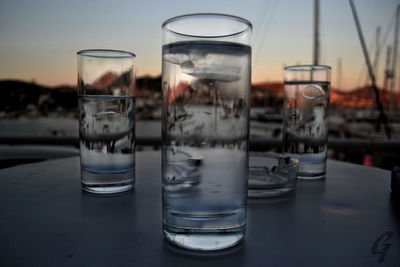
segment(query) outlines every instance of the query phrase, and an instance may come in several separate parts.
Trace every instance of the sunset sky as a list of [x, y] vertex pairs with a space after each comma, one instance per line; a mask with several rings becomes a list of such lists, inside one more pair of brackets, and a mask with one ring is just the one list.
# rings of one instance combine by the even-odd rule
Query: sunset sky
[[[76, 52], [83, 49], [94, 48], [120, 49], [134, 52], [137, 56], [137, 76], [150, 75], [155, 76], [161, 73], [161, 24], [170, 17], [190, 13], [209, 12], [230, 14], [246, 18], [253, 24], [252, 61], [252, 77], [253, 83], [265, 81], [282, 81], [282, 66], [312, 63], [313, 0], [204, 0], [200, 1], [178, 0], [161, 1], [149, 0], [106, 1], [48, 0], [0, 0], [0, 79], [20, 79], [46, 85], [76, 84]], [[342, 89], [349, 89], [365, 84], [366, 70], [363, 55], [348, 0], [320, 0], [321, 12], [321, 63], [332, 66], [332, 85], [337, 87], [337, 63], [339, 56], [342, 61]], [[394, 25], [394, 17], [399, 0], [354, 0], [368, 47], [371, 49], [371, 61], [374, 55], [376, 28], [380, 25], [382, 40], [385, 36], [392, 21], [392, 26], [380, 55], [378, 75], [378, 86], [382, 84], [387, 45], [393, 45]]]

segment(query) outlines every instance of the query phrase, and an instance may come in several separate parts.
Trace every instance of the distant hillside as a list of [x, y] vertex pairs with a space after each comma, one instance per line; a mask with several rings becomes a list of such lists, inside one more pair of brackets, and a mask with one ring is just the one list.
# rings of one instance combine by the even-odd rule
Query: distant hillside
[[[78, 102], [77, 88], [72, 86], [64, 85], [55, 87], [51, 87], [23, 81], [15, 80], [2, 80], [0, 83], [0, 112], [4, 112], [9, 116], [31, 115], [34, 116], [41, 115], [45, 116], [53, 112], [62, 113], [68, 113], [72, 116], [77, 116]], [[136, 78], [136, 95], [140, 97], [145, 96], [149, 97], [154, 96], [150, 92], [161, 92], [161, 76], [153, 78], [149, 77]], [[118, 83], [121, 77], [114, 77], [107, 75], [99, 79], [98, 83], [103, 85], [106, 84], [113, 86]]]
[[71, 86], [70, 88], [65, 86], [57, 88], [51, 88], [33, 83], [29, 83], [21, 81], [9, 80], [0, 81], [0, 111], [11, 112], [26, 112], [27, 109], [37, 107], [41, 112], [45, 112], [57, 109], [59, 107], [70, 109], [77, 106], [76, 91]]
[[[365, 87], [357, 88], [346, 92], [331, 88], [330, 101], [331, 106], [341, 107], [339, 106], [347, 107], [362, 108], [371, 107], [375, 106], [375, 96], [371, 86], [367, 86]], [[275, 82], [270, 83], [266, 82], [253, 85], [252, 88], [253, 94], [256, 94], [253, 92], [259, 92], [261, 98], [263, 93], [264, 97], [270, 97], [274, 96], [279, 98], [283, 96], [283, 83]], [[379, 89], [380, 99], [384, 107], [387, 108], [390, 98], [390, 94], [387, 90]], [[400, 109], [400, 93], [395, 93], [393, 102], [394, 104], [394, 108]]]
[[136, 90], [139, 91], [149, 90], [150, 91], [156, 91], [161, 92], [161, 76], [154, 77], [154, 78], [149, 76], [145, 76], [143, 77], [137, 78], [136, 83]]
[[279, 95], [283, 95], [283, 83], [279, 82], [266, 82], [262, 83], [254, 84], [252, 86], [252, 90], [265, 90], [269, 92], [269, 93], [273, 93]]
[[[28, 82], [12, 80], [4, 80], [0, 82], [0, 112], [0, 116], [17, 116], [29, 114], [34, 116], [41, 115], [46, 115], [53, 112], [57, 112], [66, 115], [76, 117], [78, 113], [77, 92], [77, 87], [67, 86], [50, 87]], [[146, 76], [137, 78], [136, 83], [137, 108], [145, 113], [158, 109], [161, 104], [161, 76], [154, 77]], [[331, 89], [331, 106], [339, 108], [342, 107], [349, 107], [362, 108], [375, 106], [375, 97], [370, 87], [363, 87], [347, 92], [339, 91], [334, 88]], [[283, 84], [280, 82], [267, 82], [252, 85], [251, 95], [252, 107], [266, 107], [281, 108], [283, 104]], [[107, 77], [101, 77], [98, 83], [113, 85], [117, 84], [122, 77], [112, 77], [112, 75], [107, 75]], [[390, 96], [389, 92], [383, 90], [379, 90], [382, 103], [387, 108]], [[400, 109], [400, 93], [396, 93], [393, 102], [395, 108]]]
[[[371, 86], [367, 86], [365, 87], [358, 88], [348, 92], [343, 92], [335, 90], [331, 93], [331, 103], [341, 106], [353, 107], [362, 108], [367, 107], [371, 107], [375, 106], [375, 95]], [[384, 108], [388, 108], [390, 98], [390, 94], [387, 90], [379, 89], [379, 93], [381, 102], [383, 104]], [[400, 109], [400, 93], [396, 92], [398, 93], [394, 93], [393, 106], [396, 109]]]

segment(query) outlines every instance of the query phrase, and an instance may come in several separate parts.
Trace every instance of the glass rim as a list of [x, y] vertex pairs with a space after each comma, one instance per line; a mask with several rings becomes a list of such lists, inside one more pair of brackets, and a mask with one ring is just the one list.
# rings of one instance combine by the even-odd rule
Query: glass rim
[[[164, 21], [161, 27], [162, 29], [166, 29], [170, 33], [185, 37], [202, 38], [221, 38], [234, 36], [239, 35], [249, 30], [253, 29], [251, 22], [243, 18], [238, 16], [220, 13], [191, 13], [189, 14], [181, 15], [173, 17]], [[246, 25], [244, 29], [233, 33], [228, 34], [216, 35], [195, 35], [182, 33], [172, 30], [166, 26], [169, 24], [178, 21], [190, 18], [195, 18], [195, 17], [199, 18], [204, 17], [225, 18], [240, 22], [244, 25]]]
[[85, 49], [77, 52], [77, 55], [80, 56], [96, 58], [136, 58], [135, 54], [131, 52], [121, 50], [105, 49]]
[[296, 71], [300, 72], [307, 71], [324, 71], [331, 70], [331, 67], [327, 65], [317, 65], [307, 64], [305, 65], [293, 65], [284, 67], [284, 70], [287, 71]]

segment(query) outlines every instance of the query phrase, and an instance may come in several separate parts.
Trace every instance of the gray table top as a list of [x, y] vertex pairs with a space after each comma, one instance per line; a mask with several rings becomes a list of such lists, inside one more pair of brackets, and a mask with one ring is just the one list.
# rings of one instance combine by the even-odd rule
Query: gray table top
[[192, 266], [342, 266], [400, 266], [400, 207], [390, 199], [390, 172], [384, 170], [328, 160], [327, 178], [323, 181], [299, 181], [294, 195], [277, 200], [248, 200], [247, 230], [245, 241], [230, 249], [217, 252], [194, 252], [176, 247], [163, 239], [161, 227], [161, 168], [160, 151], [150, 152], [137, 152], [136, 189], [122, 194], [109, 197], [99, 197], [83, 192], [80, 187], [80, 170], [78, 157], [17, 166], [0, 170], [0, 266]]

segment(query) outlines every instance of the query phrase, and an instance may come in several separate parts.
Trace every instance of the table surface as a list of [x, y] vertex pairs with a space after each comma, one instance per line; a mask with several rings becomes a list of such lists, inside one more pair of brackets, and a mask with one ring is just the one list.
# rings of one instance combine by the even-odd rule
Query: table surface
[[320, 181], [298, 181], [295, 194], [288, 197], [274, 200], [248, 200], [247, 232], [244, 242], [232, 248], [215, 252], [195, 252], [179, 248], [163, 239], [161, 221], [161, 156], [159, 151], [136, 153], [136, 188], [123, 194], [112, 196], [96, 196], [83, 192], [80, 187], [80, 170], [78, 157], [22, 165], [0, 170], [0, 266], [192, 266], [384, 266], [400, 266], [400, 206], [390, 198], [390, 171], [329, 160], [326, 180]]

